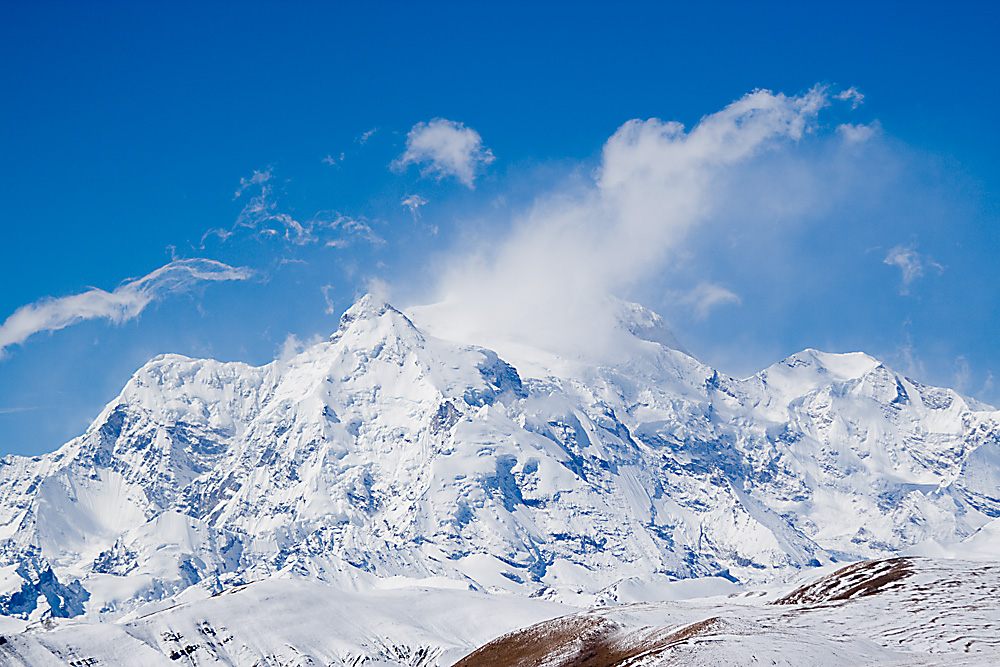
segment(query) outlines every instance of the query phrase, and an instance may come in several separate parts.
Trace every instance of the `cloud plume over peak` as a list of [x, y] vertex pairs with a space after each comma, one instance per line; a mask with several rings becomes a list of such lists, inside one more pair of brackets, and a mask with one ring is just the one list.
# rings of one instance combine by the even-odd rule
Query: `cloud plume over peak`
[[34, 334], [46, 331], [56, 331], [86, 320], [106, 319], [117, 324], [138, 317], [149, 304], [162, 299], [170, 294], [187, 292], [199, 283], [244, 280], [252, 276], [249, 269], [231, 266], [213, 260], [196, 258], [184, 260], [175, 260], [143, 277], [125, 282], [110, 292], [95, 287], [79, 294], [58, 298], [47, 298], [19, 308], [0, 327], [0, 357], [4, 356], [10, 346], [23, 343]]
[[[467, 339], [530, 338], [531, 344], [564, 350], [586, 346], [590, 352], [612, 349], [617, 325], [607, 295], [620, 295], [663, 269], [691, 229], [711, 218], [717, 204], [726, 198], [724, 179], [734, 169], [766, 151], [793, 144], [810, 131], [820, 110], [831, 102], [828, 92], [820, 86], [796, 97], [759, 90], [706, 117], [688, 131], [679, 123], [655, 119], [627, 121], [606, 141], [594, 180], [578, 191], [553, 193], [538, 199], [530, 210], [514, 222], [511, 234], [500, 243], [485, 247], [476, 256], [457, 258], [439, 287], [441, 304], [420, 313], [443, 335]], [[714, 305], [739, 299], [729, 291], [701, 295], [704, 314]]]

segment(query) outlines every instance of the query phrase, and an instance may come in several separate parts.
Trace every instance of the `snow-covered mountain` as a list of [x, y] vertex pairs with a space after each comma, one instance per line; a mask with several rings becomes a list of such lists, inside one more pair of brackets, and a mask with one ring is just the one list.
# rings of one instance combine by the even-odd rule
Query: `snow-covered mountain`
[[683, 578], [710, 577], [719, 587], [800, 577], [803, 568], [914, 551], [928, 553], [995, 541], [1000, 513], [1000, 413], [956, 394], [907, 379], [868, 355], [803, 351], [743, 381], [724, 376], [685, 353], [656, 315], [631, 303], [619, 308], [625, 362], [609, 365], [514, 347], [502, 357], [492, 350], [436, 338], [389, 305], [367, 295], [346, 312], [335, 335], [293, 357], [260, 367], [165, 355], [143, 366], [84, 434], [48, 456], [0, 460], [0, 612], [32, 621], [49, 615], [111, 621], [167, 601], [274, 577], [322, 582], [346, 593], [412, 586], [537, 597], [575, 605], [623, 602], [657, 594]]

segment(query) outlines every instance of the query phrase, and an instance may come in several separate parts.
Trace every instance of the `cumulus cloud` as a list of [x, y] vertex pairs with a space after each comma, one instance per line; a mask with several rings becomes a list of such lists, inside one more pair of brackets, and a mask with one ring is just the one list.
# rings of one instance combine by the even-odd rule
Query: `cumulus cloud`
[[926, 268], [935, 268], [939, 273], [944, 271], [943, 266], [931, 260], [926, 256], [918, 253], [914, 244], [909, 245], [898, 245], [892, 248], [883, 261], [887, 265], [899, 267], [901, 274], [900, 294], [905, 296], [909, 294], [910, 285], [918, 278], [924, 275]]
[[[438, 306], [414, 310], [414, 314], [443, 335], [466, 340], [495, 338], [530, 339], [532, 344], [563, 349], [582, 346], [613, 349], [617, 326], [607, 295], [621, 294], [662, 269], [690, 229], [706, 221], [726, 195], [719, 186], [732, 171], [761, 153], [797, 141], [811, 129], [820, 110], [830, 102], [827, 90], [818, 87], [798, 97], [757, 90], [702, 120], [689, 130], [679, 123], [653, 119], [628, 121], [606, 142], [594, 180], [581, 188], [540, 198], [529, 212], [514, 221], [512, 233], [502, 242], [486, 245], [473, 257], [458, 258], [441, 283]], [[725, 289], [706, 286], [700, 295], [703, 312], [737, 297]]]
[[439, 118], [426, 123], [421, 122], [414, 126], [408, 134], [405, 152], [392, 163], [393, 170], [402, 170], [412, 164], [422, 165], [421, 173], [425, 176], [436, 175], [439, 179], [450, 176], [454, 177], [469, 188], [474, 188], [474, 180], [480, 170], [495, 161], [492, 151], [484, 146], [478, 132], [457, 122]]
[[95, 288], [79, 294], [58, 298], [47, 298], [19, 308], [0, 327], [0, 356], [4, 355], [10, 346], [23, 343], [34, 334], [46, 331], [57, 331], [85, 320], [106, 319], [117, 324], [136, 318], [149, 304], [162, 299], [170, 294], [186, 292], [199, 283], [244, 280], [252, 275], [251, 270], [206, 259], [174, 260], [143, 277], [125, 282], [111, 292]]

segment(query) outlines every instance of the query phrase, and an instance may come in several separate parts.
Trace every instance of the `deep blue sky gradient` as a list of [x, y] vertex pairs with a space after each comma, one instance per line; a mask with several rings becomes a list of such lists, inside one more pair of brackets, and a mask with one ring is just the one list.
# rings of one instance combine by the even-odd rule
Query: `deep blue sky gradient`
[[[25, 304], [143, 276], [176, 256], [205, 257], [256, 268], [259, 277], [247, 284], [217, 284], [166, 300], [120, 326], [96, 320], [32, 338], [0, 361], [0, 453], [42, 453], [78, 434], [145, 359], [164, 351], [267, 363], [290, 332], [303, 339], [329, 332], [369, 277], [411, 285], [433, 280], [435, 254], [461, 246], [470, 226], [491, 224], [497, 196], [513, 209], [573, 173], [586, 179], [606, 139], [627, 119], [659, 117], [691, 125], [758, 87], [798, 95], [818, 83], [857, 88], [867, 97], [848, 122], [878, 122], [905, 172], [893, 178], [893, 202], [877, 192], [847, 200], [781, 241], [753, 238], [716, 247], [717, 233], [690, 239], [704, 270], [742, 295], [743, 302], [700, 321], [669, 310], [669, 271], [635, 295], [670, 319], [682, 340], [706, 361], [734, 374], [746, 374], [807, 346], [838, 351], [862, 348], [935, 384], [963, 384], [964, 392], [998, 403], [1000, 322], [1000, 132], [997, 128], [1000, 3], [710, 3], [234, 3], [3, 2], [0, 6], [0, 321]], [[368, 219], [387, 243], [343, 249], [200, 241], [207, 229], [231, 226], [244, 202], [232, 198], [241, 178], [271, 167], [285, 208], [304, 215], [327, 208]], [[421, 180], [415, 168], [396, 174], [388, 169], [413, 125], [439, 116], [474, 127], [498, 158], [472, 192], [452, 181]], [[889, 245], [910, 243], [944, 267], [915, 281], [908, 296], [898, 294], [899, 272], [881, 262]], [[418, 192], [431, 201], [417, 222], [398, 204], [402, 196]], [[346, 159], [334, 168], [321, 159], [343, 151]], [[357, 139], [373, 128], [377, 132], [363, 146]], [[791, 267], [816, 266], [811, 276]]]

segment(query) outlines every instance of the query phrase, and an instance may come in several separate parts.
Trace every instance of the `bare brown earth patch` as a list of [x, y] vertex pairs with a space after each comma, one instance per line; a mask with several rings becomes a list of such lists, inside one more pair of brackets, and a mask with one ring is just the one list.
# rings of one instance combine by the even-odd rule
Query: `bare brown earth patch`
[[524, 630], [507, 634], [487, 644], [455, 664], [454, 667], [583, 667], [620, 667], [638, 658], [657, 654], [698, 635], [709, 632], [721, 622], [718, 618], [711, 618], [677, 628], [648, 628], [626, 631], [615, 623], [599, 616], [585, 615], [565, 617], [541, 623]]
[[914, 570], [911, 558], [900, 557], [874, 561], [864, 561], [847, 566], [825, 577], [797, 589], [785, 596], [771, 603], [776, 605], [797, 604], [813, 604], [845, 600], [874, 595], [894, 585], [913, 574]]

